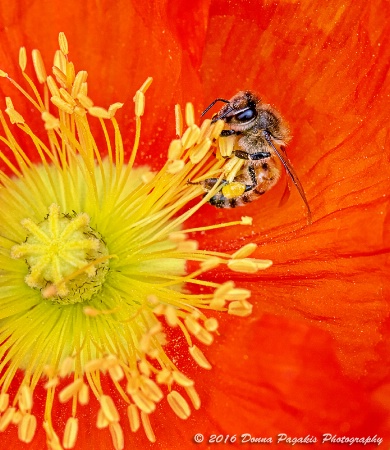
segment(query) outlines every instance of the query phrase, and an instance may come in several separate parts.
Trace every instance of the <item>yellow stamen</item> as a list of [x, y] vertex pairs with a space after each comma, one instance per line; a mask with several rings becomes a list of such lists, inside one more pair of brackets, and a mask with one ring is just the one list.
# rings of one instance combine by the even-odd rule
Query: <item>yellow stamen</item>
[[141, 421], [146, 435], [149, 441], [153, 443], [156, 441], [156, 438], [150, 423], [149, 416], [148, 414], [142, 411], [141, 412]]
[[184, 168], [185, 164], [183, 160], [174, 160], [168, 165], [167, 172], [171, 174], [174, 174], [178, 173]]
[[0, 413], [4, 412], [8, 407], [9, 403], [9, 394], [5, 393], [1, 393], [0, 396]]
[[195, 146], [192, 152], [191, 151], [190, 159], [193, 164], [196, 164], [203, 160], [210, 148], [212, 143], [210, 139], [209, 138], [205, 138], [199, 145]]
[[170, 144], [168, 151], [168, 159], [173, 160], [178, 160], [182, 155], [183, 147], [180, 139], [174, 139]]
[[60, 32], [59, 35], [58, 39], [61, 52], [65, 55], [69, 54], [68, 53], [68, 44], [66, 36], [64, 32]]
[[203, 368], [209, 370], [213, 367], [211, 365], [208, 361], [201, 350], [197, 347], [195, 345], [189, 348], [189, 350], [190, 354], [198, 365]]
[[176, 104], [175, 107], [175, 117], [176, 131], [176, 135], [178, 136], [182, 136], [183, 132], [183, 119], [181, 110], [180, 105]]
[[15, 407], [11, 407], [7, 409], [6, 410], [0, 419], [0, 432], [2, 432], [6, 430], [8, 426], [12, 421], [14, 415], [16, 411], [16, 409]]
[[192, 104], [193, 103], [186, 103], [185, 110], [185, 117], [186, 123], [188, 127], [192, 127], [195, 123], [195, 117], [194, 108]]
[[109, 422], [115, 422], [119, 421], [119, 414], [113, 401], [111, 397], [107, 395], [102, 395], [100, 399], [101, 411], [102, 409], [103, 413]]
[[200, 130], [198, 126], [196, 125], [192, 125], [192, 126], [187, 128], [182, 137], [181, 140], [183, 147], [185, 150], [190, 148], [191, 147], [196, 143], [198, 138], [200, 134]]
[[19, 65], [23, 73], [25, 71], [27, 63], [27, 55], [25, 47], [21, 47], [19, 53]]
[[21, 441], [25, 443], [30, 443], [32, 440], [34, 436], [36, 429], [37, 425], [37, 421], [35, 416], [29, 413], [28, 413], [23, 416], [18, 424], [18, 436]]
[[73, 417], [71, 417], [67, 420], [64, 433], [63, 444], [64, 449], [73, 449], [76, 443], [78, 431], [78, 419]]
[[199, 410], [201, 405], [201, 401], [199, 396], [196, 390], [193, 386], [190, 386], [185, 388], [187, 394], [191, 401], [195, 410]]
[[32, 59], [34, 67], [38, 80], [41, 84], [45, 83], [46, 81], [47, 76], [45, 67], [40, 53], [39, 50], [35, 49], [32, 52]]
[[24, 384], [21, 388], [19, 402], [19, 406], [20, 410], [27, 411], [28, 411], [32, 409], [33, 401], [31, 390], [29, 386], [25, 385]]
[[139, 411], [136, 405], [134, 404], [130, 404], [132, 405], [129, 405], [127, 410], [130, 427], [132, 432], [135, 432], [139, 429], [140, 425], [140, 418]]
[[228, 312], [229, 314], [244, 317], [249, 316], [252, 312], [252, 304], [244, 300], [242, 301], [233, 301], [229, 303]]
[[188, 404], [184, 398], [176, 391], [172, 391], [167, 395], [167, 399], [170, 406], [177, 416], [182, 419], [185, 420], [190, 416], [191, 412], [191, 411]]
[[102, 429], [108, 427], [110, 423], [103, 412], [102, 409], [99, 409], [97, 417], [96, 427], [99, 429]]
[[219, 150], [222, 157], [226, 157], [227, 158], [231, 156], [237, 139], [235, 135], [231, 135], [233, 136], [226, 136], [222, 138], [219, 139]]
[[[249, 244], [231, 254], [204, 249], [190, 234], [239, 225], [252, 225], [252, 218], [214, 224], [206, 217], [202, 226], [185, 229], [183, 224], [222, 188], [221, 180], [235, 177], [244, 161], [234, 157], [227, 161], [215, 157], [221, 152], [220, 134], [225, 124], [222, 120], [212, 124], [209, 119], [197, 126], [193, 104], [185, 106], [185, 122], [188, 128], [183, 132], [183, 119], [180, 105], [175, 106], [177, 140], [173, 140], [168, 149], [152, 149], [157, 154], [167, 155], [167, 163], [153, 174], [147, 167], [134, 167], [141, 140], [141, 121], [147, 114], [145, 94], [152, 82], [150, 76], [134, 94], [135, 134], [132, 150], [122, 139], [119, 123], [114, 116], [125, 105], [116, 101], [107, 108], [96, 105], [88, 95], [87, 72], [77, 71], [69, 57], [68, 41], [61, 32], [52, 72], [48, 77], [39, 50], [33, 50], [33, 63], [40, 87], [25, 72], [27, 59], [25, 49], [20, 50], [19, 59], [26, 90], [4, 73], [0, 72], [37, 110], [48, 138], [42, 139], [16, 110], [11, 99], [6, 99], [7, 121], [0, 111], [1, 141], [6, 150], [0, 153], [0, 159], [8, 172], [0, 172], [0, 208], [4, 217], [0, 224], [2, 273], [0, 295], [0, 331], [2, 338], [0, 349], [0, 432], [17, 425], [19, 440], [30, 443], [38, 425], [34, 412], [41, 406], [34, 401], [36, 388], [42, 384], [46, 390], [46, 404], [37, 416], [44, 415], [43, 425], [49, 449], [74, 448], [79, 432], [78, 409], [94, 396], [101, 403], [96, 418], [96, 428], [109, 428], [114, 449], [123, 449], [127, 438], [120, 424], [120, 402], [127, 404], [127, 413], [132, 433], [142, 427], [150, 442], [157, 441], [149, 417], [166, 399], [175, 414], [184, 420], [202, 405], [193, 379], [179, 370], [165, 350], [170, 338], [167, 328], [173, 328], [186, 339], [191, 357], [200, 368], [211, 370], [211, 365], [200, 347], [211, 345], [218, 330], [218, 321], [208, 314], [214, 310], [245, 317], [251, 313], [250, 292], [229, 281], [223, 284], [208, 280], [206, 272], [223, 265], [235, 272], [253, 273], [270, 266], [270, 261], [250, 257], [257, 246]], [[56, 432], [58, 424], [51, 411], [57, 398], [69, 412], [62, 443]], [[202, 188], [189, 182], [205, 181], [209, 178], [218, 178], [216, 185], [201, 199]], [[103, 140], [96, 141], [91, 121], [100, 126]], [[23, 132], [29, 143], [28, 152], [15, 136]], [[114, 391], [108, 395], [102, 378], [109, 379]], [[58, 385], [68, 377], [73, 380], [59, 390]], [[185, 270], [189, 261], [196, 266], [191, 273]], [[24, 374], [19, 385], [15, 377], [17, 371]], [[10, 121], [18, 126], [18, 133], [13, 134]]]
[[81, 405], [87, 405], [89, 402], [89, 389], [87, 385], [85, 384], [83, 384], [78, 394], [78, 400]]
[[109, 424], [109, 428], [112, 439], [113, 444], [115, 450], [120, 450], [124, 449], [124, 436], [123, 431], [121, 426], [118, 422], [114, 422]]
[[59, 374], [60, 377], [63, 378], [71, 374], [71, 373], [74, 369], [74, 358], [67, 356], [63, 361], [60, 367]]
[[82, 378], [78, 378], [60, 391], [59, 396], [58, 396], [61, 403], [65, 403], [66, 402], [79, 392], [83, 385], [83, 380]]

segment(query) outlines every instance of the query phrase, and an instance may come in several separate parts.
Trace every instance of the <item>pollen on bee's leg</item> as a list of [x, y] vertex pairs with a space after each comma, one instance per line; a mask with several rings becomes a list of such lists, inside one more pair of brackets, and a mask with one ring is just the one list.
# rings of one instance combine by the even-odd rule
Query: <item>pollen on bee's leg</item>
[[243, 183], [233, 181], [222, 187], [222, 192], [223, 196], [229, 199], [236, 198], [240, 196], [244, 193], [246, 189], [246, 185]]

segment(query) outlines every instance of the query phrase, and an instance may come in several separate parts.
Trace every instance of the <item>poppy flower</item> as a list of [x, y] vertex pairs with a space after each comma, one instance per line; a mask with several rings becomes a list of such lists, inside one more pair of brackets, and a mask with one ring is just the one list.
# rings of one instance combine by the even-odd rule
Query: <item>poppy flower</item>
[[[16, 195], [7, 193], [11, 185], [25, 199], [15, 210], [7, 210], [2, 230], [2, 240], [12, 235], [14, 242], [3, 243], [2, 258], [14, 257], [11, 273], [27, 276], [23, 293], [16, 297], [6, 277], [9, 267], [3, 263], [2, 370], [2, 416], [0, 441], [4, 447], [43, 448], [46, 442], [58, 448], [54, 432], [65, 447], [72, 447], [78, 418], [77, 448], [120, 448], [123, 433], [125, 448], [211, 447], [213, 440], [237, 443], [254, 438], [292, 443], [295, 437], [334, 445], [343, 435], [350, 438], [388, 438], [389, 391], [388, 352], [389, 347], [387, 267], [389, 245], [387, 210], [389, 202], [388, 137], [389, 6], [383, 3], [157, 2], [141, 6], [129, 2], [75, 4], [65, 11], [57, 2], [8, 5], [2, 12], [5, 26], [1, 32], [0, 67], [20, 84], [20, 69], [15, 62], [20, 45], [39, 49], [47, 68], [56, 48], [58, 31], [65, 31], [76, 71], [87, 69], [89, 95], [97, 105], [116, 105], [110, 109], [94, 109], [86, 95], [77, 104], [80, 114], [77, 130], [91, 145], [80, 160], [71, 153], [61, 162], [72, 172], [63, 187], [49, 168], [45, 176], [34, 164], [29, 167], [40, 181], [24, 176], [31, 182], [24, 187], [4, 176], [2, 196], [11, 205]], [[307, 224], [303, 203], [293, 188], [289, 199], [279, 206], [285, 187], [285, 179], [254, 203], [238, 209], [217, 209], [207, 204], [187, 217], [183, 229], [205, 228], [222, 222], [242, 222], [242, 216], [252, 216], [254, 225], [191, 232], [182, 252], [192, 253], [199, 258], [178, 258], [173, 266], [160, 259], [144, 279], [149, 292], [140, 296], [142, 279], [132, 288], [119, 280], [127, 266], [113, 256], [112, 245], [118, 253], [127, 245], [127, 233], [140, 233], [137, 243], [145, 230], [125, 228], [124, 216], [111, 216], [104, 209], [111, 202], [107, 196], [101, 208], [86, 203], [84, 194], [90, 188], [83, 181], [89, 181], [95, 191], [102, 189], [104, 175], [112, 173], [103, 161], [97, 171], [89, 165], [94, 154], [110, 155], [105, 130], [91, 123], [91, 133], [83, 118], [86, 110], [90, 115], [118, 120], [123, 141], [123, 153], [118, 132], [109, 130], [110, 141], [121, 147], [116, 167], [129, 158], [135, 135], [143, 122], [136, 163], [156, 171], [163, 167], [172, 179], [152, 186], [154, 190], [162, 189], [156, 201], [175, 210], [180, 217], [200, 203], [186, 179], [178, 178], [182, 163], [164, 165], [167, 157], [177, 153], [173, 104], [192, 102], [200, 113], [216, 96], [228, 99], [242, 89], [258, 91], [264, 101], [276, 107], [289, 124], [293, 138], [286, 151], [302, 182], [314, 217], [311, 225]], [[134, 296], [151, 308], [161, 295], [150, 291], [157, 277], [175, 278], [188, 284], [170, 293], [177, 303], [198, 298], [209, 300], [202, 306], [221, 309], [210, 302], [210, 290], [232, 279], [240, 290], [235, 295], [251, 293], [252, 315], [238, 319], [219, 312], [199, 329], [199, 316], [181, 316], [184, 330], [202, 330], [194, 359], [188, 354], [187, 336], [171, 326], [177, 320], [174, 310], [160, 307], [158, 321], [146, 326], [126, 310], [124, 314], [117, 312], [121, 297]], [[135, 321], [131, 339], [153, 339], [157, 347], [164, 345], [164, 355], [179, 368], [170, 394], [160, 403], [160, 387], [143, 378], [158, 406], [150, 418], [141, 393], [129, 409], [125, 397], [133, 393], [120, 377], [127, 368], [114, 350], [131, 340], [119, 332]], [[99, 365], [90, 369], [88, 383], [72, 374], [86, 372], [80, 351], [74, 351], [68, 337], [56, 329], [59, 319], [47, 309], [37, 309], [28, 290], [47, 295], [46, 303], [55, 299], [58, 310], [65, 309], [60, 300], [72, 297], [92, 278], [94, 287], [78, 297], [90, 309], [78, 308], [78, 321], [95, 324], [90, 329], [92, 343], [100, 336], [101, 324], [107, 336], [105, 349], [89, 350], [89, 360]], [[46, 139], [40, 113], [3, 78], [0, 89], [14, 101], [6, 106], [11, 120], [19, 122], [24, 132], [7, 123], [24, 153], [12, 154], [6, 145], [1, 147], [4, 169], [9, 176], [24, 161], [40, 162], [38, 138]], [[31, 271], [41, 263], [34, 252], [50, 222], [52, 227], [66, 227], [76, 246], [79, 268], [85, 268], [81, 282], [76, 271], [57, 263], [58, 271]], [[183, 272], [193, 273], [200, 259], [194, 239], [209, 259], [217, 255], [227, 261], [239, 248], [255, 249], [253, 264], [274, 265], [257, 274], [233, 272], [214, 258], [193, 284]], [[42, 117], [49, 131], [61, 129], [63, 139], [79, 149], [68, 128], [54, 116]], [[172, 224], [168, 246], [151, 250], [165, 256], [178, 249], [183, 236]], [[7, 428], [4, 384], [21, 411]], [[116, 192], [128, 196], [152, 182], [149, 172], [140, 172], [134, 186]], [[108, 237], [101, 235], [90, 212], [104, 215], [111, 246], [104, 247]], [[108, 276], [109, 295], [104, 297], [106, 304], [91, 304]], [[128, 107], [121, 113], [116, 100], [129, 104], [138, 88], [135, 118]], [[49, 200], [51, 189], [64, 204], [80, 201], [77, 212]], [[43, 362], [63, 344], [63, 355], [43, 371]], [[130, 433], [137, 420], [135, 410], [140, 408], [145, 432]], [[163, 228], [168, 221], [145, 217], [144, 226]], [[140, 87], [150, 75], [155, 79], [147, 92], [145, 114], [143, 114], [143, 95], [149, 83]], [[54, 332], [43, 341], [30, 342], [43, 335], [43, 325]], [[189, 192], [188, 201], [181, 203], [179, 192]], [[32, 409], [27, 379], [34, 388]], [[87, 403], [86, 386], [95, 386]], [[45, 373], [45, 379], [34, 380], [33, 373]], [[186, 112], [188, 125], [192, 126], [191, 108]], [[51, 416], [51, 423], [45, 423], [46, 433], [39, 424]], [[66, 56], [66, 43], [62, 34], [62, 54]], [[141, 367], [141, 377], [147, 377], [148, 367]], [[206, 350], [211, 334], [215, 342]], [[50, 166], [60, 167], [54, 158]], [[33, 434], [35, 416], [38, 426]]]

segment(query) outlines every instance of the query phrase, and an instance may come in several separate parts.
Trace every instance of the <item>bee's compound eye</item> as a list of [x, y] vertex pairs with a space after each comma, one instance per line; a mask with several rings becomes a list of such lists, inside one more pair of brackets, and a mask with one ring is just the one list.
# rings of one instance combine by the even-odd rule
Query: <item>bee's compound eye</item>
[[254, 118], [256, 114], [256, 112], [254, 109], [250, 109], [250, 108], [240, 112], [234, 116], [236, 120], [240, 121], [241, 122], [247, 122]]

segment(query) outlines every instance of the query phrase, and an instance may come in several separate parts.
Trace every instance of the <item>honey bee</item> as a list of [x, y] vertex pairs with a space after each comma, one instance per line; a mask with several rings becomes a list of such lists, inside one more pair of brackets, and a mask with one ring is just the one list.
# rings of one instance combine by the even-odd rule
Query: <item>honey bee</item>
[[[272, 188], [278, 181], [280, 177], [282, 164], [295, 185], [307, 209], [309, 222], [311, 218], [310, 208], [302, 186], [285, 152], [285, 146], [290, 138], [289, 131], [279, 114], [273, 108], [263, 103], [252, 91], [240, 91], [229, 100], [217, 98], [203, 111], [202, 116], [213, 106], [218, 102], [226, 103], [212, 119], [212, 124], [221, 119], [225, 122], [226, 126], [219, 137], [237, 135], [236, 148], [231, 155], [246, 160], [232, 182], [222, 179], [222, 189], [209, 199], [209, 203], [220, 208], [232, 208], [250, 203]], [[199, 183], [208, 192], [218, 182], [218, 178], [209, 178]]]

